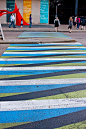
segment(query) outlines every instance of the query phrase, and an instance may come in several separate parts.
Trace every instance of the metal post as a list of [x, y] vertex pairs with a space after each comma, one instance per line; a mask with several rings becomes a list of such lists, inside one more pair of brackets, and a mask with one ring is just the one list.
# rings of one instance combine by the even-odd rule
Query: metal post
[[57, 3], [56, 6], [56, 16], [54, 17], [57, 17]]
[[0, 35], [3, 40], [5, 40], [2, 28], [1, 24], [0, 22], [0, 27], [1, 35]]
[[78, 11], [78, 0], [75, 0], [75, 15], [77, 15]]

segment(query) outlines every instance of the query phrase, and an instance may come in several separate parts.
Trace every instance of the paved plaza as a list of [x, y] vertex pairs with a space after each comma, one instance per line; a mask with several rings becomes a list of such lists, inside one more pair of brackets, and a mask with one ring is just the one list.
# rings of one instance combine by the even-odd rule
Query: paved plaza
[[[80, 129], [86, 129], [86, 47], [84, 47], [82, 43], [78, 42], [71, 42], [71, 37], [67, 36], [60, 32], [53, 32], [56, 34], [53, 36], [60, 35], [60, 39], [63, 35], [64, 37], [63, 39], [69, 40], [67, 42], [46, 42], [23, 43], [22, 37], [20, 37], [20, 41], [22, 38], [22, 43], [10, 43], [6, 45], [6, 50], [1, 54], [0, 61], [0, 117], [1, 115], [0, 122], [0, 129], [57, 129], [71, 129], [75, 128]], [[53, 34], [52, 32], [50, 38], [48, 34], [47, 38], [49, 41]], [[59, 38], [59, 37], [55, 38], [54, 36], [55, 40]], [[24, 34], [22, 33], [21, 32], [20, 36]], [[30, 33], [34, 34], [35, 37], [35, 33]], [[24, 33], [25, 36], [25, 31]], [[43, 31], [41, 34], [42, 35]]]

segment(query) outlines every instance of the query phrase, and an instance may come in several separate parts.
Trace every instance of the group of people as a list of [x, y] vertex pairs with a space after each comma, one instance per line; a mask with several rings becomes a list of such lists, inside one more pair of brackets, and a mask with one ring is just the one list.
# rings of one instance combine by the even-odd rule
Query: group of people
[[80, 18], [79, 16], [75, 16], [74, 19], [74, 21], [72, 17], [69, 18], [69, 26], [68, 27], [70, 34], [71, 32], [73, 24], [75, 28], [76, 27], [78, 30], [81, 24], [81, 31], [82, 29], [85, 30], [85, 25], [86, 21], [85, 17]]
[[[69, 19], [69, 27], [68, 25], [69, 33], [73, 32], [72, 31], [72, 27], [74, 24], [74, 28], [75, 26], [78, 30], [81, 23], [81, 31], [82, 29], [85, 30], [85, 27], [86, 21], [85, 17], [80, 18], [79, 16], [75, 16], [73, 20], [72, 16], [70, 16]], [[54, 21], [55, 31], [57, 32], [60, 25], [60, 22], [57, 16], [56, 19]]]
[[[11, 22], [9, 26], [9, 29], [13, 24], [13, 28], [17, 28], [15, 26], [15, 17], [13, 13], [12, 13], [10, 17]], [[29, 17], [29, 21], [30, 25], [29, 23], [29, 28], [31, 28], [32, 24], [32, 18], [31, 13]], [[21, 19], [21, 29], [23, 26], [23, 19]]]

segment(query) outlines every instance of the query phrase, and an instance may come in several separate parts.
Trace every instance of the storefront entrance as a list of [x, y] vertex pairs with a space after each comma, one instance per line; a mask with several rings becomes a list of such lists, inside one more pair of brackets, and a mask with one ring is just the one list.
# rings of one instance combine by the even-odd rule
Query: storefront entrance
[[[68, 24], [69, 18], [70, 16], [74, 16], [75, 14], [75, 0], [60, 0], [62, 1], [58, 3], [57, 10], [57, 14], [60, 20], [61, 24]], [[52, 1], [54, 0], [50, 0], [50, 6], [49, 19], [49, 23], [52, 24], [54, 23], [54, 21], [56, 13], [56, 3]]]

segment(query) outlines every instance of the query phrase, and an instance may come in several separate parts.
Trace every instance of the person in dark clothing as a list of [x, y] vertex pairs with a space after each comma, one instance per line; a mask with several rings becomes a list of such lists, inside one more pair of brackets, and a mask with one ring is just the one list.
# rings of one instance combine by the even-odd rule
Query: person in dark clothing
[[60, 26], [60, 22], [57, 16], [55, 20], [54, 19], [54, 24], [56, 32], [58, 31], [58, 27]]
[[21, 19], [21, 29], [23, 26], [23, 19]]
[[29, 28], [31, 28], [32, 24], [32, 17], [30, 13], [29, 21], [30, 23]]
[[71, 33], [73, 24], [73, 18], [71, 16], [69, 19], [69, 23], [68, 30], [69, 28], [69, 33]]
[[86, 20], [84, 16], [81, 21], [82, 24], [81, 29], [82, 31], [82, 29], [85, 30], [85, 26]]
[[80, 20], [79, 15], [76, 19], [77, 27], [78, 30], [80, 25]]

